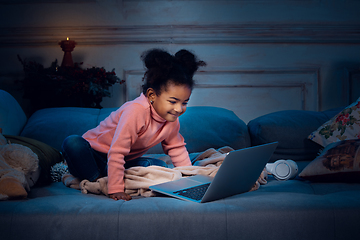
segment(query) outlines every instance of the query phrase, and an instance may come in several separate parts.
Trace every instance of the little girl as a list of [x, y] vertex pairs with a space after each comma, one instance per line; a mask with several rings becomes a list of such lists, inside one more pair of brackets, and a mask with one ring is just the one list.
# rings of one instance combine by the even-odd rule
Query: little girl
[[90, 181], [94, 181], [101, 177], [108, 176], [108, 191], [109, 197], [115, 200], [130, 200], [131, 196], [124, 192], [124, 169], [134, 166], [141, 166], [158, 165], [166, 167], [165, 163], [161, 160], [141, 157], [147, 150], [161, 142], [164, 152], [169, 155], [174, 166], [187, 166], [191, 165], [188, 153], [186, 149], [183, 137], [179, 133], [180, 126], [178, 117], [185, 112], [194, 85], [193, 76], [199, 66], [206, 66], [205, 62], [197, 60], [196, 56], [186, 50], [179, 50], [174, 56], [162, 50], [154, 49], [143, 53], [142, 59], [147, 69], [144, 78], [143, 93], [134, 100], [126, 103], [117, 110], [113, 112], [96, 127], [88, 131], [82, 136], [72, 135], [65, 139], [62, 146], [62, 152], [67, 163], [71, 174], [80, 179], [86, 179]]

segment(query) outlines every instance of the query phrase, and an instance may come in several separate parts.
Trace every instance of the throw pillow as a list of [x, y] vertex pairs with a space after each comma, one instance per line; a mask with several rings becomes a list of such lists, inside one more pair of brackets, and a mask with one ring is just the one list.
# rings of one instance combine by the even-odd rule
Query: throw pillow
[[333, 143], [330, 144], [326, 147], [324, 149], [320, 155], [307, 165], [298, 176], [308, 180], [319, 182], [360, 182], [360, 138], [355, 140], [346, 140]]
[[356, 139], [360, 139], [360, 97], [359, 99], [344, 109], [339, 113], [333, 117], [333, 118], [326, 122], [315, 131], [311, 133], [308, 137], [310, 139], [324, 147], [333, 142], [345, 140]]
[[30, 138], [18, 136], [4, 135], [6, 139], [12, 143], [20, 144], [30, 148], [37, 155], [39, 159], [39, 163], [41, 170], [40, 176], [36, 184], [37, 185], [43, 185], [50, 184], [52, 180], [51, 179], [50, 171], [52, 166], [57, 163], [63, 161], [62, 155], [59, 151], [52, 147], [42, 142]]

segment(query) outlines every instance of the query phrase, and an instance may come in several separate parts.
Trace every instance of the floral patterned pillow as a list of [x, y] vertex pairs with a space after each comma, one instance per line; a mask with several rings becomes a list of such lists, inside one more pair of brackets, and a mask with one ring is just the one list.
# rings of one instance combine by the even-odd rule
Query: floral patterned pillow
[[315, 131], [310, 134], [308, 138], [324, 147], [331, 143], [344, 140], [355, 139], [360, 139], [360, 97], [359, 99], [344, 109], [339, 113], [333, 117], [333, 118], [326, 122]]

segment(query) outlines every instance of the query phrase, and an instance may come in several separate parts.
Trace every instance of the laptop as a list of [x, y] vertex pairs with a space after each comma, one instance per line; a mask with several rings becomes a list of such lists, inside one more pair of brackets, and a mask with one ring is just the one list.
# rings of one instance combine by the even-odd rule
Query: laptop
[[201, 175], [197, 175], [155, 185], [149, 187], [152, 191], [160, 193], [187, 201], [202, 203], [213, 201], [249, 191], [257, 180], [278, 145], [278, 142], [274, 142], [257, 146], [232, 151], [227, 154], [215, 177]]

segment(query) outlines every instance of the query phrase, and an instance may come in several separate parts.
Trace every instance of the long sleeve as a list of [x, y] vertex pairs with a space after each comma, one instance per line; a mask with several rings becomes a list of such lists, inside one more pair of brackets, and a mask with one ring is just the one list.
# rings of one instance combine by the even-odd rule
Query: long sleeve
[[145, 120], [144, 111], [142, 111], [141, 106], [134, 105], [131, 109], [129, 108], [125, 108], [121, 115], [121, 119], [119, 119], [118, 124], [115, 131], [108, 154], [108, 192], [111, 193], [120, 192], [124, 192], [124, 171], [125, 157], [129, 156], [132, 147], [137, 140], [139, 134], [145, 125]]
[[185, 146], [184, 138], [182, 136], [179, 132], [180, 128], [180, 124], [178, 120], [177, 119], [176, 124], [176, 125], [170, 135], [162, 142], [162, 146], [165, 153], [170, 156], [172, 162], [175, 167], [182, 166], [189, 166], [192, 164], [191, 163], [188, 152]]

